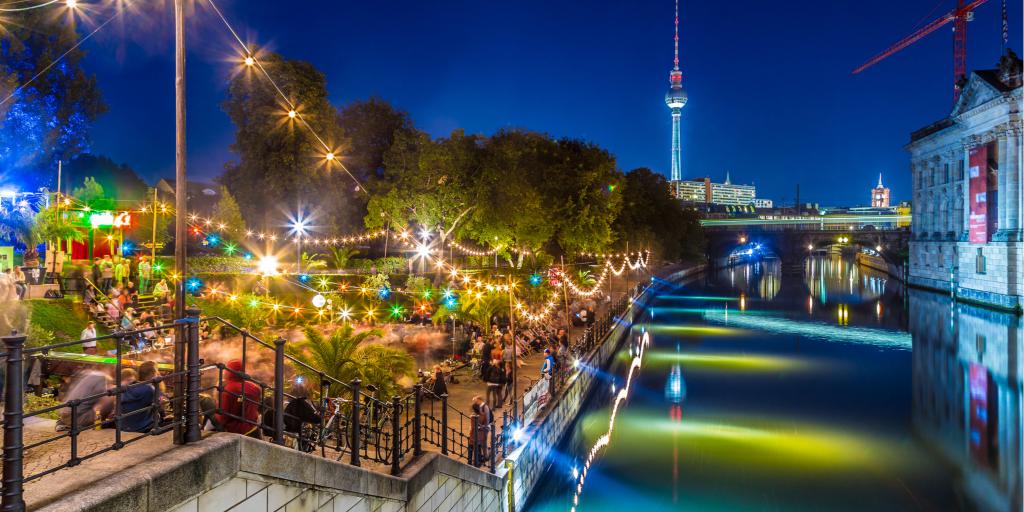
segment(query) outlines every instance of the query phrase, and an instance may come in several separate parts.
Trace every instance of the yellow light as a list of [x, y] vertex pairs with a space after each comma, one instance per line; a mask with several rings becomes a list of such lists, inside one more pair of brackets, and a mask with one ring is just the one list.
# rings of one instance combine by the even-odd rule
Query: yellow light
[[255, 61], [253, 57], [249, 56], [244, 59], [244, 63], [245, 65], [250, 67], [254, 65]]
[[334, 160], [335, 158], [335, 156], [333, 152], [328, 152], [325, 156], [326, 161], [330, 162]]
[[288, 117], [292, 119], [295, 119], [297, 116], [297, 112], [294, 110], [290, 110], [288, 113]]
[[65, 2], [67, 7], [72, 9], [76, 8], [78, 4], [77, 0], [66, 0]]
[[236, 297], [238, 296], [233, 294], [228, 297], [229, 301], [236, 301], [238, 297]]

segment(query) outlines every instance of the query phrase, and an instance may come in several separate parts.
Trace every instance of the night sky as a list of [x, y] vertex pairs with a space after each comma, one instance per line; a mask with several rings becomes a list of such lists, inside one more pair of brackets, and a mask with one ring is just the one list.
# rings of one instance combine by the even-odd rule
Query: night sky
[[[670, 118], [664, 100], [672, 58], [672, 4], [671, 0], [613, 1], [412, 2], [262, 1], [221, 0], [219, 4], [245, 39], [267, 45], [289, 58], [308, 60], [326, 73], [332, 101], [337, 105], [375, 95], [410, 113], [417, 126], [438, 137], [456, 128], [488, 134], [504, 127], [519, 127], [590, 140], [614, 152], [623, 171], [644, 165], [667, 175], [669, 166]], [[741, 1], [681, 3], [681, 66], [689, 100], [682, 117], [683, 177], [709, 176], [719, 182], [729, 170], [733, 182], [757, 184], [758, 196], [792, 202], [797, 182], [803, 199], [827, 205], [863, 205], [880, 171], [896, 200], [910, 199], [908, 133], [948, 114], [951, 103], [952, 39], [949, 25], [855, 77], [849, 71], [868, 58], [954, 6], [956, 0]], [[110, 111], [95, 124], [93, 152], [129, 164], [148, 180], [173, 175], [174, 144], [172, 35], [170, 1], [163, 6], [128, 15], [122, 27], [112, 25], [87, 44], [86, 68], [96, 73]], [[189, 25], [189, 172], [192, 179], [212, 179], [232, 156], [233, 125], [219, 107], [238, 50], [218, 18], [200, 3]], [[999, 0], [981, 6], [969, 28], [969, 68], [993, 68], [1001, 52]], [[1021, 1], [1010, 1], [1010, 46], [1020, 51]]]

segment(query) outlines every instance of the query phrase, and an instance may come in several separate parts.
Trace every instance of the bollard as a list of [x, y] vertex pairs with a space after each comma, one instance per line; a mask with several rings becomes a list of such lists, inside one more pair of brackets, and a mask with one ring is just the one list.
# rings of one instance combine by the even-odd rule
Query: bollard
[[478, 429], [478, 414], [474, 414], [470, 417], [472, 422], [471, 426], [470, 447], [468, 451], [469, 455], [469, 463], [475, 467], [478, 467], [482, 458], [478, 452], [479, 450], [479, 444], [477, 443]]
[[247, 347], [248, 331], [242, 329], [241, 334], [242, 338], [241, 357], [241, 369], [242, 373], [247, 373]]
[[418, 456], [422, 454], [422, 446], [421, 444], [422, 430], [421, 418], [422, 414], [422, 385], [418, 383], [414, 385], [414, 406], [413, 429], [413, 451], [415, 456]]
[[274, 443], [280, 445], [284, 445], [284, 396], [285, 398], [284, 385], [285, 353], [284, 348], [286, 340], [280, 337], [274, 340], [275, 348], [274, 387]]
[[200, 309], [194, 306], [187, 309], [187, 349], [186, 353], [187, 363], [187, 382], [185, 404], [185, 423], [184, 442], [189, 443], [196, 442], [201, 439], [201, 425], [199, 417], [199, 391], [201, 387], [200, 378], [199, 336], [199, 325]]
[[351, 456], [351, 464], [356, 467], [360, 466], [359, 454], [360, 444], [360, 395], [359, 391], [360, 387], [360, 379], [356, 378], [351, 381], [352, 397], [352, 416], [350, 420], [351, 436], [350, 446], [352, 451]]
[[441, 451], [443, 455], [448, 455], [447, 437], [448, 427], [448, 410], [447, 401], [448, 397], [447, 393], [441, 394], [441, 407], [442, 409], [441, 414], [442, 418], [441, 423]]
[[394, 395], [391, 402], [392, 412], [392, 432], [393, 436], [392, 443], [392, 461], [391, 475], [398, 475], [400, 472], [401, 446], [401, 429], [400, 416], [401, 406], [400, 397]]
[[503, 411], [502, 434], [501, 438], [502, 454], [503, 458], [507, 455], [508, 435], [509, 416], [507, 411]]
[[20, 512], [25, 510], [23, 495], [23, 429], [24, 395], [23, 350], [26, 337], [12, 330], [11, 335], [3, 338], [7, 353], [4, 395], [5, 401], [3, 438], [2, 502], [0, 502], [0, 510], [7, 512]]

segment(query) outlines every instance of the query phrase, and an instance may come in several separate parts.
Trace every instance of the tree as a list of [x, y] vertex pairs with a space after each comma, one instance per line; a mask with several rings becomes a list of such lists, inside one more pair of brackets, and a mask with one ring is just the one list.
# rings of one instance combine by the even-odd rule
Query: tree
[[104, 189], [93, 177], [90, 176], [85, 178], [81, 187], [74, 188], [71, 195], [78, 201], [94, 211], [100, 211], [111, 210], [115, 208], [116, 204], [115, 200], [106, 196]]
[[623, 207], [613, 226], [622, 250], [624, 242], [628, 242], [631, 248], [650, 248], [666, 259], [697, 259], [703, 256], [704, 239], [697, 212], [685, 208], [669, 192], [668, 184], [663, 176], [645, 168], [638, 168], [626, 173], [623, 188]]
[[347, 168], [376, 193], [385, 187], [380, 186], [381, 180], [385, 183], [389, 181], [385, 176], [385, 156], [392, 147], [396, 138], [406, 136], [416, 131], [407, 113], [398, 110], [381, 98], [372, 97], [364, 101], [353, 102], [342, 108], [337, 117], [338, 123], [348, 143], [345, 158]]
[[335, 269], [340, 270], [346, 269], [351, 258], [359, 254], [359, 250], [354, 248], [342, 246], [343, 247], [329, 247], [330, 256]]
[[235, 141], [231, 148], [239, 155], [238, 163], [229, 163], [221, 180], [240, 205], [242, 214], [249, 224], [268, 229], [278, 221], [270, 217], [282, 208], [292, 211], [301, 200], [304, 208], [317, 210], [343, 233], [356, 229], [360, 215], [352, 180], [341, 170], [338, 161], [330, 162], [325, 157], [327, 151], [303, 124], [307, 122], [337, 157], [343, 154], [342, 135], [337, 123], [337, 112], [327, 99], [326, 80], [323, 73], [307, 62], [283, 59], [280, 55], [269, 53], [261, 57], [261, 62], [297, 109], [302, 121], [288, 117], [289, 107], [280, 97], [276, 89], [255, 70], [248, 68], [230, 81], [227, 98], [222, 106], [236, 126]]
[[241, 211], [237, 202], [225, 186], [220, 186], [220, 198], [214, 206], [213, 213], [213, 217], [219, 222], [225, 224], [225, 230], [229, 233], [238, 236], [246, 231], [246, 226]]
[[[295, 370], [310, 382], [319, 382], [319, 372], [346, 384], [358, 377], [364, 386], [371, 385], [377, 387], [380, 397], [388, 398], [400, 390], [396, 383], [398, 379], [412, 375], [415, 363], [412, 357], [404, 350], [373, 344], [365, 344], [370, 338], [383, 336], [383, 332], [378, 329], [369, 329], [356, 333], [352, 325], [347, 323], [326, 337], [313, 327], [304, 328], [305, 340], [289, 351], [293, 357], [317, 371], [299, 366]], [[344, 388], [332, 380], [329, 392], [331, 396], [343, 396]]]
[[77, 156], [69, 162], [64, 162], [61, 189], [67, 191], [82, 186], [86, 178], [92, 177], [104, 190], [115, 192], [111, 194], [121, 200], [136, 200], [147, 201], [151, 199], [147, 195], [149, 187], [132, 168], [125, 164], [118, 164], [106, 156], [99, 156], [86, 153]]
[[395, 135], [394, 143], [386, 153], [384, 179], [391, 185], [386, 193], [375, 195], [369, 202], [365, 224], [371, 229], [389, 226], [400, 229], [411, 224], [421, 225], [440, 238], [442, 248], [456, 229], [462, 228], [467, 216], [477, 205], [473, 200], [469, 178], [479, 166], [479, 137], [466, 135], [459, 129], [448, 138], [432, 141], [426, 133], [415, 131], [403, 131]]
[[[56, 176], [55, 170], [58, 160], [68, 161], [75, 155], [88, 149], [90, 142], [88, 132], [89, 124], [107, 110], [93, 76], [86, 73], [80, 65], [85, 53], [81, 48], [68, 51], [79, 39], [73, 23], [62, 22], [64, 18], [53, 16], [50, 10], [39, 9], [20, 13], [16, 22], [4, 24], [3, 42], [0, 46], [0, 89], [7, 90], [4, 102], [3, 121], [0, 125], [0, 167], [3, 181], [17, 183], [28, 189], [53, 186]], [[15, 90], [12, 84], [20, 84], [22, 88]], [[60, 58], [59, 64], [45, 69]], [[41, 73], [31, 84], [30, 79]]]

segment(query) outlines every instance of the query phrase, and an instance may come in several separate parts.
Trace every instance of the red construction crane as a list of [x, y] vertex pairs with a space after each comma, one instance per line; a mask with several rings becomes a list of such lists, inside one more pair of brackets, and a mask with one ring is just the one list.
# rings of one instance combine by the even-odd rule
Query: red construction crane
[[899, 51], [948, 23], [953, 22], [953, 67], [954, 75], [953, 98], [955, 103], [960, 96], [962, 81], [966, 76], [967, 70], [966, 56], [967, 38], [967, 21], [973, 17], [972, 11], [988, 0], [975, 0], [965, 5], [964, 0], [957, 0], [957, 7], [913, 33], [907, 36], [853, 70], [851, 74], [857, 74], [893, 54]]

